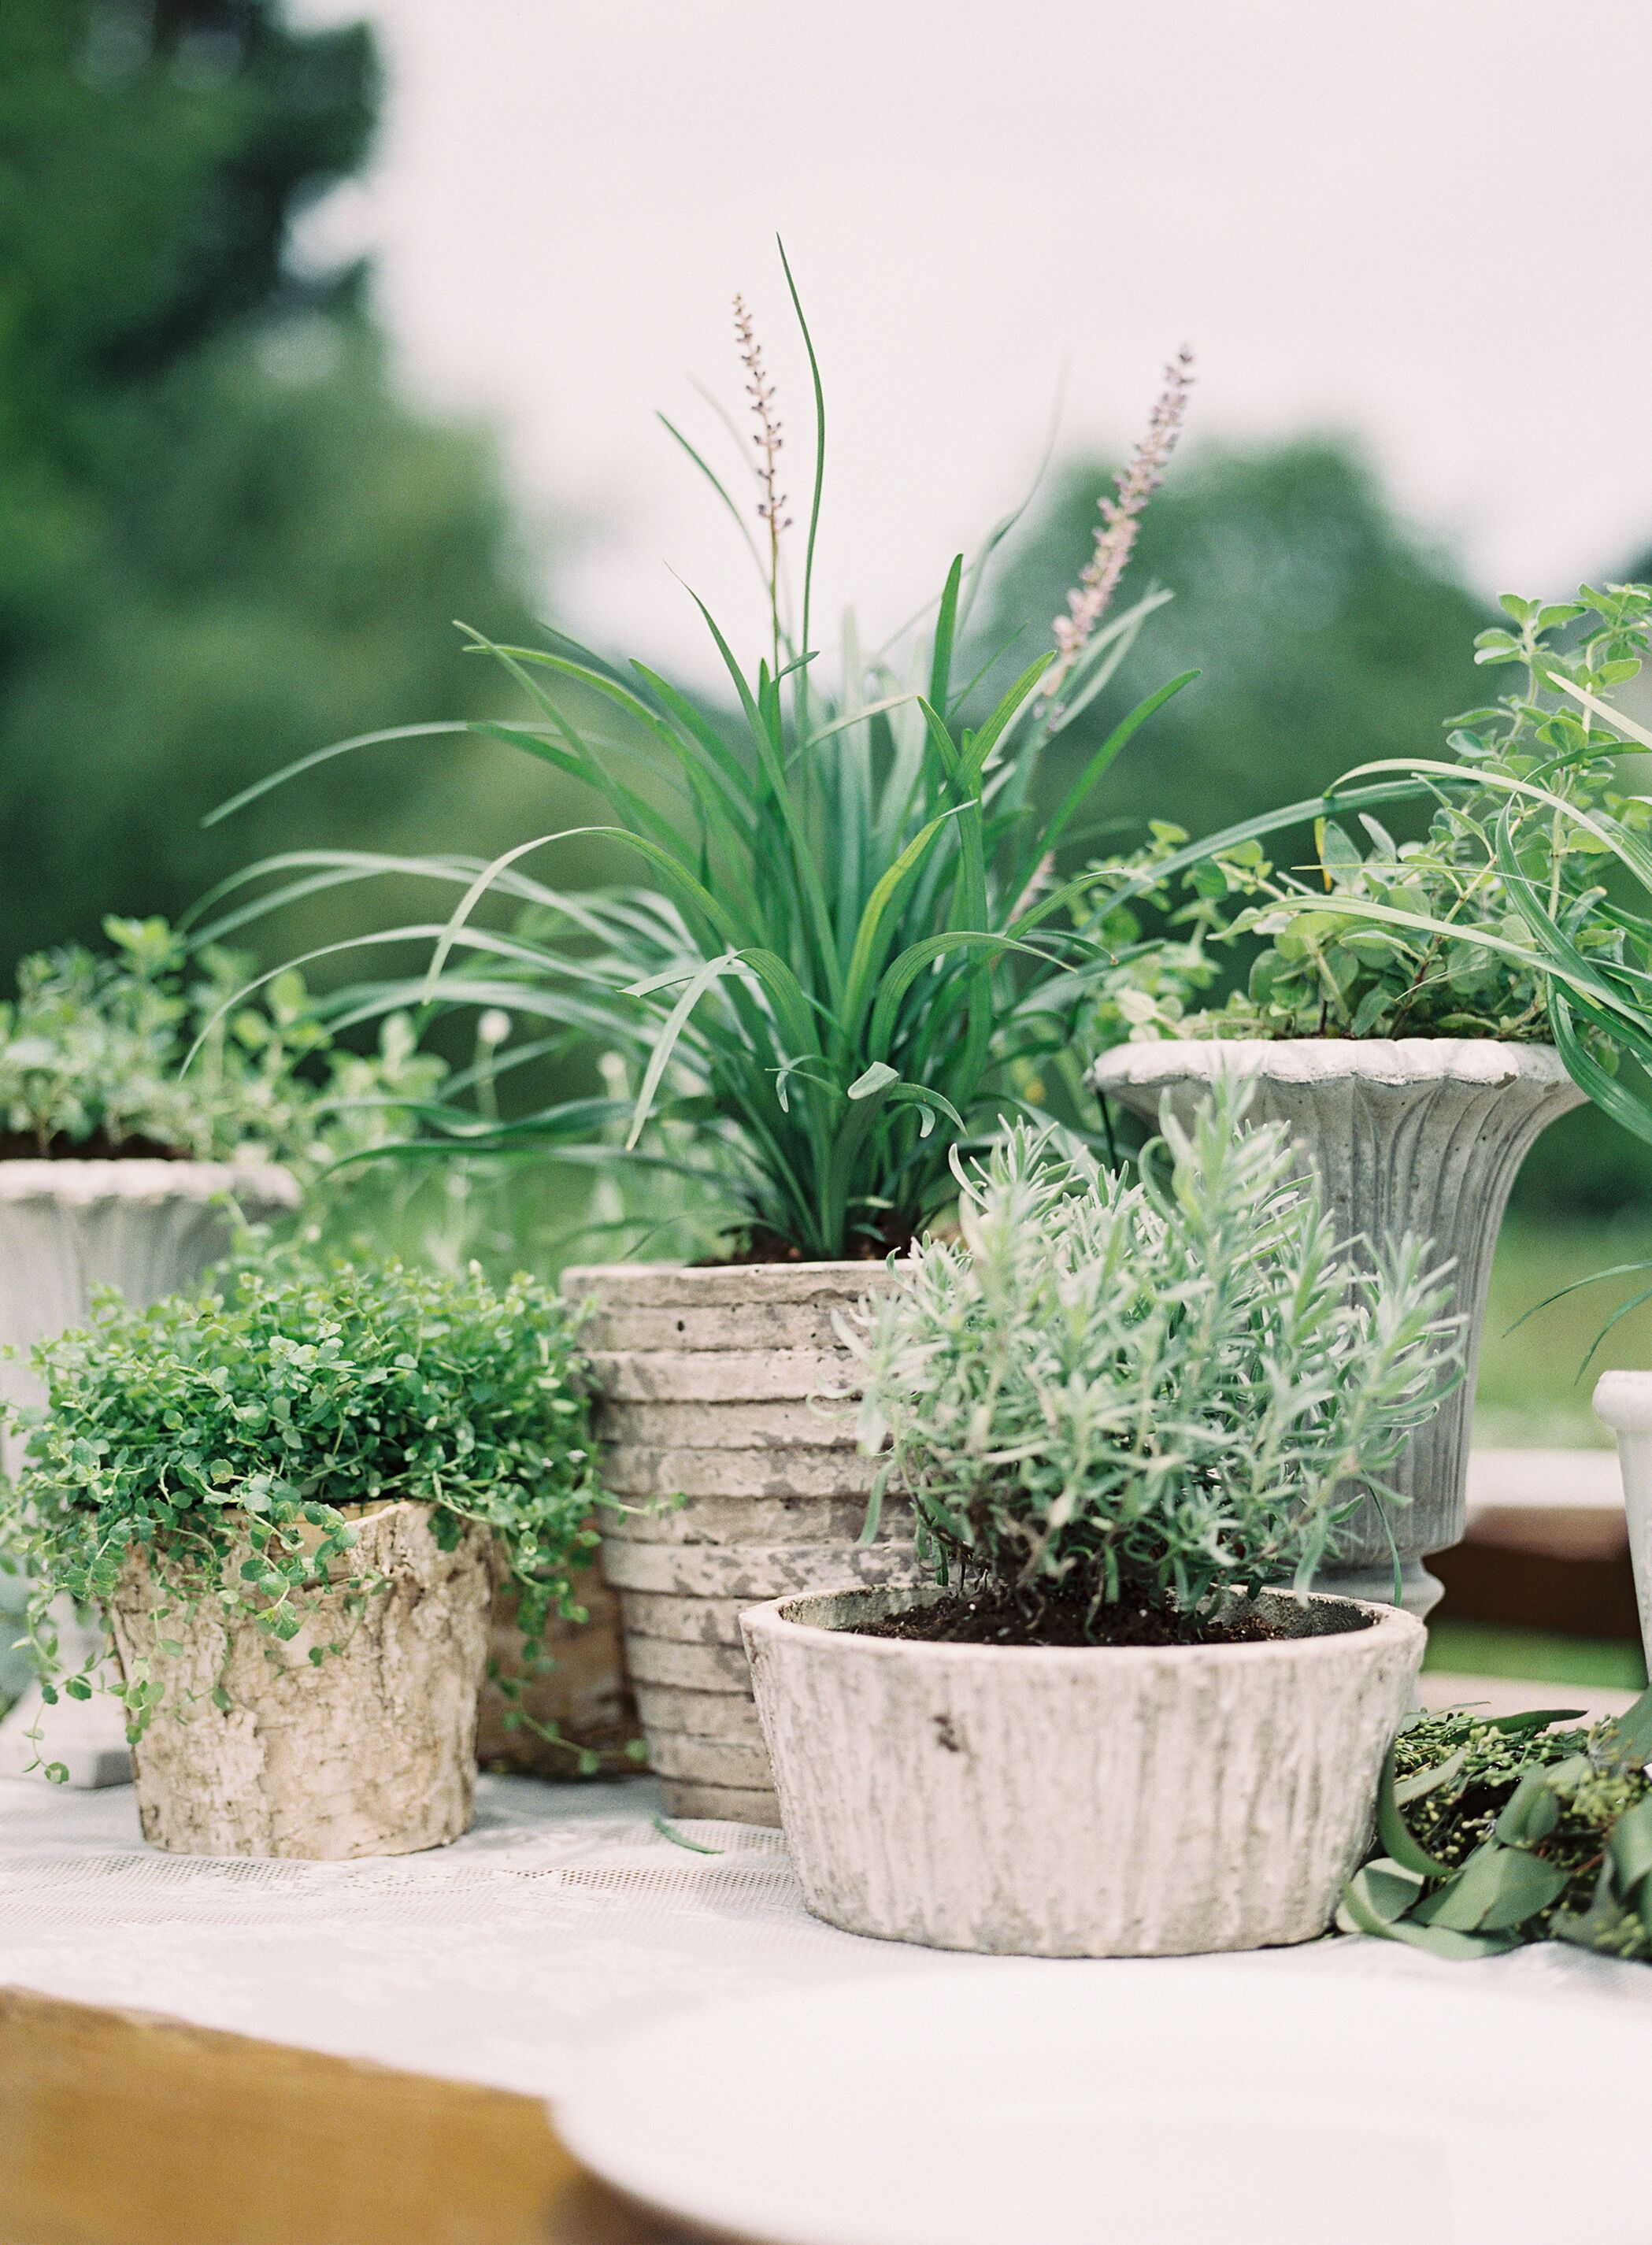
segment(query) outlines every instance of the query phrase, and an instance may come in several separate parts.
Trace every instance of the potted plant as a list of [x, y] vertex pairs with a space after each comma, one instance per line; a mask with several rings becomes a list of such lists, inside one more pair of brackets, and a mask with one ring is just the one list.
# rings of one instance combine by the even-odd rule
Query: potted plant
[[48, 1405], [27, 1418], [24, 1458], [0, 1516], [0, 1534], [35, 1575], [30, 1617], [51, 1691], [85, 1699], [97, 1682], [95, 1660], [63, 1671], [50, 1613], [60, 1592], [108, 1616], [146, 1837], [176, 1853], [330, 1858], [409, 1852], [452, 1841], [471, 1818], [477, 1707], [496, 1570], [510, 1579], [531, 1644], [552, 1612], [576, 1611], [573, 1568], [590, 1557], [593, 1482], [582, 1366], [559, 1299], [525, 1278], [496, 1292], [475, 1270], [457, 1280], [336, 1258], [321, 1266], [262, 1243], [207, 1290], [137, 1309], [100, 1291], [89, 1324], [34, 1350]]
[[[821, 1405], [850, 1381], [832, 1324], [954, 1195], [951, 1152], [1014, 1111], [1041, 1061], [1060, 1068], [1097, 945], [1066, 925], [1048, 866], [1125, 741], [1186, 679], [1174, 681], [1127, 715], [1058, 800], [1034, 792], [1044, 751], [1105, 686], [1159, 594], [1107, 617], [1141, 514], [1178, 437], [1189, 376], [1184, 355], [1099, 531], [1095, 552], [1046, 652], [1000, 690], [959, 661], [984, 567], [1013, 517], [999, 526], [971, 565], [956, 559], [920, 637], [898, 655], [863, 653], [850, 630], [833, 683], [816, 643], [812, 589], [825, 424], [817, 374], [815, 470], [795, 608], [787, 595], [788, 511], [774, 390], [748, 314], [735, 302], [736, 336], [752, 404], [753, 516], [693, 451], [748, 539], [765, 592], [762, 654], [746, 666], [706, 614], [736, 716], [731, 729], [641, 662], [621, 669], [561, 637], [549, 648], [490, 648], [533, 705], [527, 721], [483, 729], [587, 786], [603, 807], [599, 824], [527, 839], [491, 864], [423, 858], [406, 870], [458, 892], [450, 916], [396, 933], [429, 946], [428, 968], [363, 991], [360, 1007], [496, 1007], [528, 1029], [500, 1055], [496, 1080], [571, 1047], [608, 1068], [605, 1087], [499, 1115], [455, 1102], [430, 1116], [430, 1136], [458, 1150], [541, 1150], [675, 1186], [676, 1202], [633, 1211], [640, 1235], [692, 1238], [697, 1260], [573, 1268], [564, 1285], [591, 1308], [608, 1486], [624, 1503], [605, 1527], [605, 1570], [621, 1597], [644, 1726], [673, 1810], [774, 1822], [776, 1811], [737, 1630], [742, 1604], [828, 1580], [882, 1584], [910, 1571], [910, 1541], [894, 1508], [871, 1543], [857, 1541], [874, 1468], [855, 1453], [851, 1420]], [[641, 862], [644, 887], [568, 894], [532, 876], [532, 853], [592, 837]], [[474, 917], [484, 897], [514, 908], [513, 924], [484, 926]], [[288, 859], [267, 905], [315, 872]]]
[[[403, 1133], [391, 1095], [417, 1100], [435, 1087], [441, 1064], [416, 1053], [405, 1021], [387, 1021], [375, 1058], [335, 1049], [298, 976], [274, 977], [261, 994], [223, 1009], [247, 978], [246, 959], [211, 945], [192, 948], [163, 921], [109, 919], [107, 953], [71, 947], [24, 960], [14, 1000], [0, 1004], [0, 1402], [29, 1403], [39, 1394], [25, 1360], [31, 1345], [85, 1319], [95, 1287], [110, 1285], [139, 1306], [191, 1285], [229, 1246], [234, 1211], [255, 1223], [296, 1206], [303, 1184], [341, 1152]], [[120, 1729], [98, 1701], [51, 1717], [52, 1753], [74, 1783], [124, 1782], [130, 1767]], [[0, 1680], [24, 1693], [0, 1731], [0, 1772], [19, 1774], [30, 1763], [43, 1705], [21, 1662]], [[0, 1607], [15, 1608], [18, 1594], [0, 1579]]]
[[[1596, 983], [1626, 938], [1600, 880], [1617, 837], [1633, 852], [1649, 813], [1622, 793], [1616, 760], [1631, 743], [1595, 697], [1638, 667], [1652, 604], [1644, 588], [1619, 587], [1558, 605], [1506, 596], [1507, 626], [1481, 634], [1476, 659], [1515, 670], [1513, 688], [1497, 704], [1450, 720], [1454, 759], [1391, 761], [1351, 771], [1330, 794], [1195, 845], [1167, 831], [1141, 858], [1098, 869], [1098, 911], [1119, 953], [1090, 1028], [1105, 1049], [1091, 1077], [1101, 1095], [1151, 1116], [1168, 1094], [1184, 1110], [1220, 1073], [1256, 1082], [1258, 1116], [1285, 1122], [1348, 1236], [1428, 1235], [1452, 1262], [1466, 1329], [1467, 1380], [1396, 1464], [1394, 1480], [1411, 1502], [1397, 1522], [1408, 1605], [1425, 1614], [1440, 1592], [1423, 1558], [1460, 1540], [1474, 1376], [1496, 1234], [1519, 1166], [1542, 1129], [1601, 1083], [1614, 1095], [1597, 1027], [1574, 1028], [1581, 999], [1555, 975], [1576, 964]], [[1388, 1523], [1368, 1504], [1351, 1517], [1322, 1577], [1324, 1586], [1370, 1596], [1391, 1567]], [[1425, 837], [1398, 843], [1376, 814], [1392, 802], [1422, 795], [1434, 803]], [[1274, 865], [1263, 851], [1270, 832], [1310, 824], [1313, 860], [1304, 872]], [[1219, 1006], [1204, 1003], [1223, 946], [1251, 949], [1247, 980]], [[1142, 945], [1134, 911], [1143, 895], [1168, 903], [1188, 891], [1168, 937]]]
[[872, 1300], [850, 1331], [864, 1379], [863, 1442], [892, 1444], [887, 1471], [917, 1512], [920, 1550], [940, 1577], [928, 1591], [837, 1590], [770, 1601], [741, 1618], [789, 1848], [810, 1909], [849, 1930], [954, 1949], [1051, 1955], [1169, 1954], [1303, 1941], [1323, 1931], [1365, 1841], [1380, 1762], [1413, 1691], [1425, 1632], [1406, 1612], [1307, 1590], [1354, 1477], [1378, 1492], [1406, 1433], [1437, 1407], [1456, 1329], [1424, 1247], [1407, 1240], [1357, 1273], [1315, 1190], [1297, 1181], [1283, 1127], [1240, 1128], [1242, 1100], [1224, 1082], [1184, 1128], [1166, 1111], [1169, 1173], [1127, 1184], [1080, 1156], [1060, 1163], [1023, 1131], [992, 1156], [960, 1203], [958, 1242], [931, 1238], [898, 1289]]

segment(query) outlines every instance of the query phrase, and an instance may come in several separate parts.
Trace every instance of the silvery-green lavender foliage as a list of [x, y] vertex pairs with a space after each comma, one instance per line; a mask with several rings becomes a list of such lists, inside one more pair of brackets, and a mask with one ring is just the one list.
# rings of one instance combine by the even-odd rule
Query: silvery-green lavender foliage
[[1452, 1382], [1459, 1323], [1425, 1244], [1406, 1238], [1364, 1274], [1312, 1190], [1295, 1181], [1283, 1127], [1242, 1128], [1243, 1093], [1222, 1084], [1183, 1130], [1167, 1111], [1162, 1122], [1168, 1173], [1150, 1159], [1132, 1184], [1019, 1128], [963, 1182], [957, 1240], [931, 1238], [916, 1252], [908, 1285], [865, 1307], [843, 1328], [863, 1370], [863, 1441], [892, 1443], [890, 1472], [917, 1509], [920, 1547], [945, 1580], [993, 1584], [1032, 1605], [1052, 1591], [1100, 1606], [1126, 1597], [1193, 1617], [1226, 1591], [1284, 1581], [1305, 1587], [1353, 1499], [1365, 1488], [1392, 1499], [1381, 1475]]

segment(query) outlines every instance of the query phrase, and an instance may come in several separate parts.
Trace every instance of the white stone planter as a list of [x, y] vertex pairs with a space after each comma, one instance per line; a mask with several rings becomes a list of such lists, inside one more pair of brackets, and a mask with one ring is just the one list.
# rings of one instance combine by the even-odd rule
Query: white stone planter
[[[487, 1655], [492, 1576], [490, 1535], [469, 1526], [451, 1553], [439, 1548], [424, 1505], [398, 1502], [361, 1516], [350, 1567], [389, 1577], [357, 1619], [344, 1613], [342, 1590], [323, 1595], [295, 1638], [282, 1645], [249, 1624], [227, 1624], [217, 1607], [203, 1604], [186, 1618], [173, 1611], [157, 1630], [150, 1563], [140, 1554], [128, 1560], [110, 1616], [124, 1673], [141, 1660], [166, 1695], [133, 1751], [142, 1832], [154, 1844], [179, 1854], [333, 1860], [409, 1853], [450, 1842], [469, 1828], [473, 1809], [477, 1704]], [[182, 1654], [159, 1651], [158, 1633], [184, 1644]], [[313, 1665], [312, 1646], [342, 1645]], [[220, 1709], [211, 1696], [220, 1684], [231, 1705]]]
[[1594, 1407], [1598, 1416], [1616, 1435], [1629, 1545], [1637, 1597], [1643, 1653], [1652, 1662], [1652, 1371], [1615, 1370], [1602, 1375], [1594, 1390]]
[[845, 1930], [946, 1949], [1042, 1956], [1164, 1956], [1302, 1942], [1324, 1932], [1368, 1838], [1382, 1758], [1412, 1698], [1426, 1638], [1421, 1624], [1403, 1611], [1269, 1594], [1265, 1605], [1288, 1626], [1310, 1631], [1357, 1617], [1370, 1624], [1271, 1643], [1218, 1647], [1053, 1649], [923, 1644], [853, 1635], [852, 1624], [911, 1601], [911, 1593], [856, 1592], [775, 1600], [745, 1614], [741, 1622], [790, 1852], [810, 1911]]
[[836, 1340], [832, 1316], [890, 1280], [884, 1265], [847, 1262], [691, 1268], [640, 1265], [570, 1269], [562, 1289], [594, 1309], [585, 1332], [602, 1394], [597, 1417], [606, 1488], [637, 1510], [604, 1514], [603, 1568], [623, 1605], [627, 1658], [652, 1765], [664, 1779], [670, 1813], [774, 1825], [780, 1816], [750, 1691], [738, 1618], [742, 1607], [794, 1590], [916, 1581], [912, 1516], [904, 1502], [888, 1501], [876, 1543], [858, 1547], [876, 1467], [856, 1451], [853, 1407], [823, 1400], [849, 1394], [853, 1364]]
[[[286, 1170], [262, 1163], [206, 1163], [137, 1158], [127, 1160], [6, 1160], [0, 1163], [0, 1345], [24, 1353], [35, 1343], [85, 1320], [94, 1285], [111, 1285], [138, 1306], [189, 1287], [228, 1247], [230, 1231], [221, 1197], [231, 1193], [250, 1220], [261, 1220], [298, 1205], [299, 1186]], [[26, 1659], [5, 1651], [16, 1631], [10, 1614], [24, 1595], [15, 1577], [0, 1575], [0, 1689], [24, 1694], [0, 1729], [0, 1775], [20, 1775], [37, 1757], [30, 1733], [41, 1729], [44, 1753], [67, 1767], [71, 1786], [125, 1782], [131, 1773], [119, 1709], [105, 1697], [46, 1708], [30, 1679]], [[25, 1363], [0, 1358], [0, 1398], [19, 1406], [39, 1401], [40, 1387]], [[65, 1650], [92, 1645], [66, 1601], [58, 1618]]]
[[[1251, 1120], [1287, 1123], [1306, 1169], [1316, 1169], [1341, 1237], [1393, 1241], [1408, 1231], [1432, 1241], [1439, 1258], [1454, 1261], [1457, 1306], [1467, 1319], [1465, 1381], [1418, 1433], [1386, 1477], [1410, 1502], [1389, 1516], [1403, 1567], [1405, 1606], [1425, 1615], [1442, 1594], [1422, 1559], [1460, 1542], [1466, 1525], [1465, 1485], [1474, 1384], [1493, 1254], [1508, 1195], [1524, 1156], [1547, 1124], [1583, 1101], [1554, 1048], [1474, 1038], [1393, 1040], [1194, 1040], [1127, 1045], [1105, 1055], [1090, 1076], [1098, 1091], [1154, 1122], [1165, 1096], [1183, 1119], [1221, 1068], [1255, 1081]], [[1337, 1558], [1320, 1572], [1320, 1588], [1379, 1601], [1391, 1597], [1392, 1557], [1380, 1509], [1368, 1496], [1342, 1531]]]

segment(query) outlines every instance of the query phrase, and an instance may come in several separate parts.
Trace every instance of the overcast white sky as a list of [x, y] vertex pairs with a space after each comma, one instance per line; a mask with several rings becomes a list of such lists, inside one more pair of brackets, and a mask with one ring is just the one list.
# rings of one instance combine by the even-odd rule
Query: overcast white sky
[[734, 534], [651, 417], [660, 404], [719, 438], [687, 376], [739, 403], [727, 307], [736, 287], [752, 300], [784, 391], [794, 506], [806, 495], [809, 412], [771, 239], [785, 234], [828, 376], [831, 458], [823, 538], [829, 602], [852, 598], [868, 624], [897, 622], [1021, 485], [1036, 461], [1062, 367], [1068, 441], [1125, 443], [1150, 405], [1161, 360], [1185, 338], [1200, 354], [1195, 426], [1230, 436], [1333, 424], [1364, 437], [1407, 512], [1438, 532], [1487, 585], [1554, 592], [1651, 538], [1652, 6], [1642, 0], [294, 0], [300, 19], [371, 18], [383, 37], [390, 95], [376, 169], [313, 221], [317, 249], [370, 248], [410, 388], [430, 402], [487, 410], [504, 431], [520, 499], [543, 519], [572, 508], [601, 527], [564, 593], [564, 617], [656, 658], [697, 661], [699, 642], [673, 567], [718, 602], [744, 598]]

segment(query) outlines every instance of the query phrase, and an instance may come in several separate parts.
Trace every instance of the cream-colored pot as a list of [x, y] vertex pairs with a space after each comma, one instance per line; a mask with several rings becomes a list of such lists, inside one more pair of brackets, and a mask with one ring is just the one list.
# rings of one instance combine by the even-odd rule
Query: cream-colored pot
[[773, 1825], [780, 1820], [739, 1631], [741, 1608], [790, 1591], [917, 1580], [910, 1507], [890, 1497], [874, 1544], [858, 1544], [877, 1467], [856, 1449], [852, 1360], [838, 1341], [833, 1317], [891, 1280], [885, 1265], [855, 1262], [690, 1267], [637, 1265], [569, 1269], [562, 1290], [592, 1311], [583, 1333], [600, 1390], [595, 1428], [603, 1442], [602, 1482], [627, 1509], [603, 1512], [602, 1568], [623, 1605], [626, 1655], [652, 1766], [662, 1777], [670, 1813]]
[[1652, 1371], [1614, 1370], [1601, 1376], [1594, 1393], [1594, 1409], [1601, 1421], [1613, 1430], [1616, 1438], [1625, 1503], [1628, 1534], [1638, 1604], [1644, 1656], [1652, 1661]]
[[1403, 1610], [1267, 1593], [1261, 1603], [1291, 1634], [1282, 1641], [1209, 1647], [1044, 1649], [917, 1643], [852, 1634], [853, 1624], [911, 1602], [912, 1593], [860, 1592], [775, 1599], [741, 1618], [791, 1857], [811, 1912], [845, 1930], [941, 1948], [998, 1954], [1114, 1957], [1242, 1950], [1305, 1941], [1323, 1933], [1369, 1839], [1381, 1760], [1412, 1697], [1426, 1638], [1421, 1623]]
[[[143, 1553], [128, 1557], [110, 1613], [124, 1675], [146, 1674], [162, 1686], [166, 1697], [132, 1750], [143, 1835], [166, 1850], [182, 1854], [330, 1860], [413, 1852], [449, 1843], [470, 1828], [473, 1808], [478, 1699], [487, 1656], [492, 1577], [489, 1532], [471, 1523], [450, 1552], [437, 1544], [426, 1505], [396, 1502], [359, 1517], [349, 1570], [385, 1577], [358, 1617], [346, 1612], [342, 1588], [322, 1593], [296, 1636], [282, 1644], [247, 1621], [228, 1622], [211, 1602], [158, 1616], [157, 1573]], [[312, 1647], [333, 1647], [318, 1664], [309, 1658]], [[161, 1651], [161, 1638], [182, 1645], [182, 1652]], [[228, 1706], [213, 1703], [220, 1684]]]

